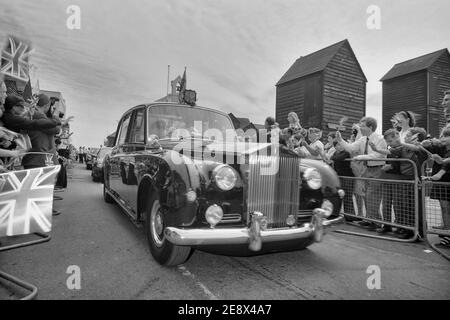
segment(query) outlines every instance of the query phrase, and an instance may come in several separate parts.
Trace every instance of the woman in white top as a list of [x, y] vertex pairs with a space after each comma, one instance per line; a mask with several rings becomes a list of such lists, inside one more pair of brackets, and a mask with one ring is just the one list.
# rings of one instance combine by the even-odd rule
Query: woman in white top
[[401, 111], [395, 115], [395, 119], [397, 120], [397, 123], [401, 130], [399, 134], [400, 136], [400, 141], [405, 144], [405, 138], [407, 133], [409, 129], [415, 127], [416, 123], [415, 114], [409, 111]]
[[310, 144], [309, 144], [305, 141], [302, 142], [303, 149], [306, 154], [307, 154], [307, 158], [319, 160], [321, 160], [325, 159], [325, 151], [324, 144], [319, 140], [322, 136], [322, 132], [320, 129], [314, 128], [310, 128], [308, 131], [308, 138], [310, 142]]

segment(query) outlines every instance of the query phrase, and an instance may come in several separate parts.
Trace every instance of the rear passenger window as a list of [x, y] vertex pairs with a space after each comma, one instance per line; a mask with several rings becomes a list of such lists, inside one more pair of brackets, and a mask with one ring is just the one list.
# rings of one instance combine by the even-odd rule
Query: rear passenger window
[[145, 141], [145, 116], [144, 118], [145, 111], [144, 109], [140, 109], [136, 111], [135, 110], [135, 115], [132, 126], [130, 137], [130, 142], [133, 143], [144, 143]]
[[125, 143], [127, 135], [129, 125], [131, 116], [131, 113], [127, 115], [126, 116], [122, 122], [118, 139], [118, 145], [122, 145]]

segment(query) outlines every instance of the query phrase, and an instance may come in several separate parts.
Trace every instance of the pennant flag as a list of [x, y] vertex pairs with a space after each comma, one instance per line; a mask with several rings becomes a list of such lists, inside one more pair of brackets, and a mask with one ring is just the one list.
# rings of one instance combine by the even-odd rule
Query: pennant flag
[[28, 81], [24, 89], [23, 96], [23, 98], [26, 102], [31, 103], [33, 99], [33, 95], [32, 91], [31, 80], [32, 79], [28, 78]]
[[60, 165], [34, 169], [8, 172], [0, 175], [0, 237], [23, 235], [37, 232], [44, 233], [51, 232], [52, 218], [53, 193], [56, 176], [60, 169]]
[[29, 60], [28, 60], [31, 49], [30, 45], [23, 41], [13, 36], [9, 36], [8, 40], [4, 48], [1, 53], [0, 72], [4, 74], [23, 81], [27, 81], [29, 76]]
[[179, 96], [179, 101], [180, 103], [184, 103], [185, 98], [186, 84], [187, 81], [186, 76], [186, 68], [185, 68], [183, 76], [180, 83]]

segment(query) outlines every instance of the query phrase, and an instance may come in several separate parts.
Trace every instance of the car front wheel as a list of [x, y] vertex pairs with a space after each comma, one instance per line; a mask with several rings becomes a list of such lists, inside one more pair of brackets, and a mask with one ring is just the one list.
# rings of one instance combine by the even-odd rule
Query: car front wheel
[[155, 193], [149, 200], [145, 214], [145, 228], [151, 253], [154, 258], [159, 264], [167, 266], [176, 266], [183, 263], [188, 260], [192, 249], [190, 247], [174, 245], [167, 240], [164, 235], [164, 208], [161, 206], [158, 195]]

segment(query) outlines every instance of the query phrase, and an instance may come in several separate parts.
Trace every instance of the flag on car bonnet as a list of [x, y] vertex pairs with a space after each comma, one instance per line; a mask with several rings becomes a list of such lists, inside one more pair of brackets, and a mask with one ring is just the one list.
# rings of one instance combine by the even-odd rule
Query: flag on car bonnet
[[184, 103], [184, 99], [186, 88], [186, 81], [187, 83], [186, 74], [186, 68], [185, 68], [183, 76], [180, 83], [179, 96], [179, 101], [180, 103]]

